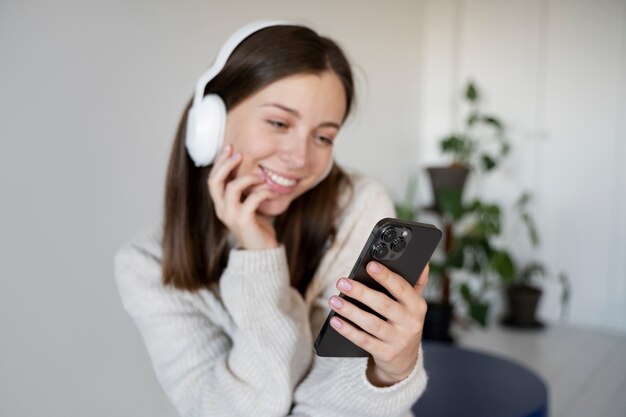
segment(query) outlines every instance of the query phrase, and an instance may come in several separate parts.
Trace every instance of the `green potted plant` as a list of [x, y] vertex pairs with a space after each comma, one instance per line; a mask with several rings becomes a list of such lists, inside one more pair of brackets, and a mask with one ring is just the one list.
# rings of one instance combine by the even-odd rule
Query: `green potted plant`
[[515, 268], [513, 258], [509, 251], [494, 244], [495, 239], [502, 233], [502, 210], [499, 205], [486, 202], [476, 199], [468, 204], [462, 204], [461, 197], [458, 193], [446, 193], [441, 198], [442, 209], [445, 216], [451, 224], [449, 240], [452, 242], [442, 261], [431, 263], [431, 267], [436, 274], [449, 276], [463, 270], [469, 278], [457, 286], [460, 297], [465, 304], [468, 316], [476, 322], [483, 326], [487, 325], [490, 305], [486, 298], [487, 293], [494, 287], [494, 278], [498, 277], [504, 280], [510, 280], [514, 278]]
[[502, 320], [502, 324], [510, 327], [525, 328], [541, 328], [544, 326], [536, 317], [536, 313], [539, 302], [543, 292], [538, 282], [555, 277], [557, 278], [562, 288], [561, 301], [561, 316], [564, 315], [565, 308], [568, 304], [570, 295], [570, 286], [568, 276], [562, 272], [555, 276], [549, 273], [545, 265], [536, 261], [527, 264], [517, 272], [514, 278], [505, 282], [505, 290], [507, 305], [507, 312]]
[[[501, 323], [511, 327], [526, 328], [540, 328], [544, 325], [536, 319], [536, 313], [539, 302], [543, 292], [539, 283], [548, 279], [557, 279], [562, 288], [561, 297], [561, 317], [563, 317], [565, 309], [569, 302], [571, 288], [568, 276], [563, 272], [552, 274], [544, 264], [536, 260], [531, 260], [521, 267], [515, 265], [513, 274], [501, 277], [504, 285], [507, 304], [507, 311]], [[525, 192], [516, 205], [521, 218], [527, 227], [530, 242], [536, 248], [539, 244], [539, 236], [532, 218], [527, 208], [531, 195]]]
[[[453, 258], [458, 253], [454, 230], [456, 224], [463, 216], [473, 211], [485, 213], [494, 210], [479, 203], [469, 208], [464, 208], [461, 203], [465, 182], [470, 171], [488, 172], [493, 170], [509, 152], [509, 146], [504, 126], [498, 117], [483, 112], [481, 108], [481, 96], [475, 84], [470, 80], [464, 89], [462, 97], [468, 108], [468, 114], [461, 130], [450, 134], [440, 140], [440, 148], [443, 154], [451, 157], [451, 163], [447, 166], [429, 167], [427, 169], [434, 197], [434, 205], [431, 209], [440, 216], [444, 233], [443, 246], [446, 259], [442, 263], [432, 262], [431, 267], [434, 277], [439, 277], [440, 295], [429, 299], [429, 308], [425, 330], [425, 338], [451, 341], [449, 329], [453, 314], [453, 307], [451, 303], [450, 272], [452, 266], [459, 262], [459, 258]], [[471, 300], [477, 315], [481, 304], [475, 297]], [[498, 151], [494, 154], [488, 151], [495, 142]], [[485, 225], [477, 225], [478, 230]], [[486, 233], [491, 233], [490, 229], [486, 229]]]
[[[506, 295], [508, 312], [502, 322], [510, 326], [526, 328], [543, 327], [536, 318], [536, 310], [542, 291], [538, 283], [540, 278], [546, 279], [552, 277], [545, 265], [535, 260], [520, 266], [509, 250], [494, 243], [501, 234], [503, 209], [497, 204], [487, 203], [477, 199], [468, 204], [462, 204], [460, 195], [450, 193], [443, 196], [441, 202], [444, 213], [452, 219], [456, 227], [452, 229], [452, 238], [454, 242], [442, 261], [431, 265], [440, 274], [445, 271], [449, 274], [462, 271], [469, 277], [458, 285], [459, 294], [465, 305], [468, 318], [483, 326], [487, 326], [489, 316], [490, 304], [486, 296], [493, 289], [504, 287]], [[536, 247], [539, 243], [538, 231], [527, 207], [530, 200], [530, 194], [524, 192], [512, 210], [524, 224], [532, 246]], [[570, 288], [567, 275], [561, 271], [557, 276], [562, 287], [561, 309], [562, 313], [569, 300]]]
[[[510, 148], [506, 135], [505, 129], [500, 119], [492, 114], [484, 113], [481, 108], [481, 97], [475, 84], [470, 80], [464, 90], [463, 98], [469, 108], [462, 130], [450, 134], [440, 140], [440, 148], [443, 154], [451, 156], [451, 163], [447, 166], [428, 167], [427, 170], [435, 199], [435, 209], [441, 212], [441, 208], [439, 204], [441, 194], [450, 191], [456, 191], [462, 193], [464, 185], [470, 170], [491, 171], [506, 157]], [[495, 153], [488, 151], [494, 143], [499, 151]]]
[[[429, 307], [424, 330], [424, 338], [451, 341], [449, 329], [454, 310], [451, 299], [458, 300], [463, 306], [469, 319], [483, 326], [487, 326], [491, 308], [487, 295], [496, 288], [506, 287], [506, 293], [511, 295], [506, 322], [515, 325], [524, 322], [517, 319], [517, 306], [522, 305], [516, 296], [520, 293], [522, 298], [533, 299], [526, 295], [539, 289], [528, 284], [538, 278], [545, 269], [538, 268], [538, 261], [519, 268], [510, 250], [495, 243], [501, 235], [504, 211], [500, 205], [476, 198], [468, 203], [463, 203], [463, 186], [469, 172], [492, 173], [510, 152], [505, 127], [498, 117], [483, 112], [480, 107], [481, 96], [473, 82], [469, 82], [464, 90], [463, 99], [468, 105], [468, 113], [462, 130], [443, 137], [440, 143], [441, 153], [450, 155], [452, 160], [448, 167], [428, 167], [435, 203], [431, 209], [439, 216], [444, 230], [443, 253], [440, 258], [431, 261], [431, 275], [439, 292], [427, 298]], [[516, 205], [516, 209], [528, 232], [533, 246], [538, 243], [537, 232], [527, 207], [530, 196], [524, 193]], [[398, 206], [400, 215], [415, 216], [415, 212], [409, 210], [411, 199]], [[465, 276], [465, 280], [452, 287], [451, 275], [457, 274]], [[534, 321], [534, 312], [531, 308]]]

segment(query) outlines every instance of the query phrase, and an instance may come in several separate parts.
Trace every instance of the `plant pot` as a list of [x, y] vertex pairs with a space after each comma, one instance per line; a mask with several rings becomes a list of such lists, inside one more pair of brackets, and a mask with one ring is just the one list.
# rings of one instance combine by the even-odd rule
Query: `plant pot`
[[442, 209], [439, 203], [443, 194], [450, 191], [458, 192], [461, 197], [469, 171], [468, 167], [458, 166], [451, 166], [449, 167], [431, 167], [427, 168], [433, 193], [434, 203], [435, 210], [442, 214]]
[[506, 292], [509, 310], [508, 314], [502, 322], [504, 324], [511, 327], [526, 328], [541, 328], [545, 325], [536, 320], [536, 311], [542, 292], [539, 288], [525, 285], [513, 285], [506, 288]]
[[422, 336], [424, 340], [440, 341], [441, 342], [453, 343], [454, 341], [450, 333], [450, 326], [453, 316], [453, 309], [451, 304], [430, 302], [429, 300]]

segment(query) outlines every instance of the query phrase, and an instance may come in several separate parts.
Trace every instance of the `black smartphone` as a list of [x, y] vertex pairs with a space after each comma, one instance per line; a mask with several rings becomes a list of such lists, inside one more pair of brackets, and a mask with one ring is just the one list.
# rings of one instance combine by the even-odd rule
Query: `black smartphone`
[[[442, 232], [433, 225], [390, 218], [384, 218], [377, 223], [362, 250], [348, 278], [356, 280], [395, 299], [389, 292], [366, 273], [366, 266], [370, 261], [375, 260], [406, 279], [411, 285], [415, 284], [430, 259], [441, 239]], [[314, 348], [318, 356], [327, 357], [367, 357], [369, 353], [357, 346], [337, 332], [330, 324], [331, 318], [337, 315], [348, 322], [353, 323], [341, 316], [336, 311], [331, 311], [326, 320], [314, 344]], [[365, 305], [341, 293], [339, 297], [347, 300], [364, 310], [384, 319], [385, 318]]]

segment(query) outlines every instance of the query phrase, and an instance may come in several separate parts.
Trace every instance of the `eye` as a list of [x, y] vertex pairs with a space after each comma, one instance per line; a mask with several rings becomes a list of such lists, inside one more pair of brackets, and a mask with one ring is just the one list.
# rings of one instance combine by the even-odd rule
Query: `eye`
[[322, 135], [317, 135], [315, 138], [317, 142], [325, 146], [332, 146], [334, 142], [333, 139], [330, 138]]
[[287, 124], [281, 121], [272, 119], [267, 120], [267, 122], [269, 125], [278, 129], [285, 129], [289, 126]]
[[336, 135], [336, 131], [329, 129], [318, 129], [314, 134], [313, 139], [316, 144], [320, 146], [328, 147], [329, 146], [333, 146]]

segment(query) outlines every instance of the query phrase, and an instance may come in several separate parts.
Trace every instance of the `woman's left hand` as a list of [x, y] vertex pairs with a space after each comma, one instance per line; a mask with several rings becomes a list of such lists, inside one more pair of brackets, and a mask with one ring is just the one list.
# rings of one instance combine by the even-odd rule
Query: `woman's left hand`
[[372, 289], [359, 282], [346, 278], [341, 278], [337, 283], [337, 288], [346, 295], [366, 305], [387, 319], [386, 321], [359, 308], [345, 299], [334, 296], [329, 300], [331, 308], [363, 329], [358, 329], [339, 317], [334, 317], [330, 324], [342, 335], [372, 355], [367, 371], [368, 381], [377, 386], [389, 386], [406, 378], [411, 372], [417, 362], [427, 304], [421, 293], [428, 280], [429, 266], [426, 266], [416, 284], [412, 286], [400, 276], [379, 263], [372, 261], [367, 266], [368, 273], [394, 296], [395, 300], [380, 292]]

